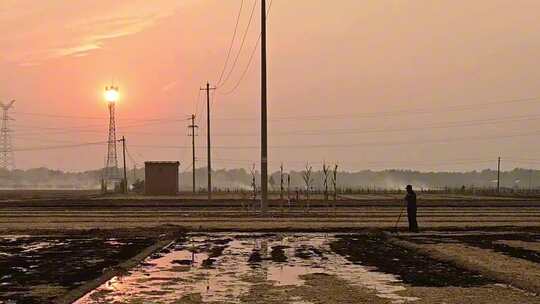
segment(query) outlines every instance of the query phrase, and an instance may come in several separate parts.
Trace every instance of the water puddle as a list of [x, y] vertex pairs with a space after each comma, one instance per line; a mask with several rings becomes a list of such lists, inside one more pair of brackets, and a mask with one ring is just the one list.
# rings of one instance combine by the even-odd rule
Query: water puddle
[[[323, 274], [334, 276], [347, 281], [350, 285], [371, 290], [380, 298], [390, 299], [392, 303], [407, 303], [418, 299], [398, 295], [405, 289], [396, 276], [378, 272], [373, 268], [351, 263], [347, 258], [332, 251], [330, 244], [336, 240], [335, 236], [316, 234], [255, 235], [251, 234], [213, 234], [192, 236], [185, 242], [171, 244], [158, 253], [151, 256], [125, 276], [114, 278], [77, 301], [76, 304], [115, 303], [182, 303], [181, 299], [195, 299], [197, 303], [208, 302], [240, 303], [244, 295], [249, 294], [254, 286], [261, 285], [289, 290], [303, 286], [308, 275]], [[308, 304], [309, 302], [295, 294], [287, 299], [286, 303]]]

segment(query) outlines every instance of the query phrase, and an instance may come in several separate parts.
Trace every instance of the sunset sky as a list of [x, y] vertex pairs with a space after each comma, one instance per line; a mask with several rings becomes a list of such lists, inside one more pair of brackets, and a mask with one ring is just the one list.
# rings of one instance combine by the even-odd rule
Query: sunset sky
[[[350, 170], [394, 168], [429, 170], [459, 170], [495, 168], [498, 155], [503, 158], [503, 169], [540, 166], [540, 0], [443, 0], [437, 1], [399, 0], [273, 0], [268, 21], [269, 124], [270, 168], [275, 171], [282, 161], [287, 169], [302, 169], [307, 161], [318, 169], [324, 160]], [[199, 114], [198, 167], [205, 167], [205, 113], [199, 89], [208, 80], [214, 86], [223, 68], [242, 0], [46, 0], [1, 0], [0, 8], [0, 101], [16, 100], [12, 125], [17, 167], [22, 169], [42, 166], [75, 171], [103, 167], [106, 145], [44, 150], [40, 148], [107, 141], [108, 108], [103, 99], [103, 88], [113, 80], [120, 87], [121, 99], [117, 106], [118, 135], [127, 137], [129, 153], [140, 165], [146, 160], [180, 160], [183, 170], [191, 166], [187, 118], [193, 113]], [[231, 94], [224, 94], [234, 88], [247, 65], [260, 31], [260, 10], [257, 6], [245, 43], [231, 76], [216, 92], [212, 104], [215, 168], [249, 167], [259, 159], [260, 129], [260, 63], [258, 50], [245, 78]], [[255, 0], [244, 0], [237, 33], [228, 68], [236, 56]]]

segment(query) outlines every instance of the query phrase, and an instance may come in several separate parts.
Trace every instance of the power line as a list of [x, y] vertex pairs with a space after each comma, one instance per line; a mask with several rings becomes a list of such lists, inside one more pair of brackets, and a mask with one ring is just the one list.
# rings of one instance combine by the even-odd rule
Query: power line
[[[459, 141], [476, 141], [497, 140], [507, 138], [534, 136], [540, 135], [540, 130], [533, 132], [491, 136], [487, 137], [482, 136], [460, 137], [454, 137], [439, 139], [432, 139], [420, 141], [385, 142], [363, 142], [352, 144], [318, 144], [296, 145], [283, 145], [269, 146], [269, 148], [276, 149], [303, 149], [326, 148], [366, 148], [388, 146], [410, 145], [414, 145], [436, 143], [445, 143]], [[190, 149], [191, 146], [158, 145], [157, 145], [136, 145], [139, 147], [153, 148], [170, 149]], [[212, 148], [221, 149], [242, 150], [259, 149], [259, 146], [212, 146]], [[198, 148], [206, 148], [205, 146], [201, 146]]]
[[[228, 95], [234, 92], [240, 85], [244, 79], [248, 72], [259, 46], [261, 39], [261, 33], [260, 33], [250, 56], [247, 64], [240, 77], [234, 86], [229, 90], [220, 94], [224, 95]], [[274, 0], [270, 1], [269, 6], [266, 13], [267, 18], [269, 14], [273, 3], [273, 1]]]
[[199, 90], [198, 89], [198, 94], [197, 99], [195, 103], [194, 112], [196, 117], [198, 117], [199, 111], [199, 106], [201, 102], [201, 98], [202, 94], [200, 93], [203, 91]]
[[127, 154], [130, 159], [131, 162], [135, 165], [139, 164], [138, 163], [131, 154], [129, 149], [128, 148], [127, 144], [126, 146], [126, 150]]
[[196, 191], [196, 170], [195, 172], [196, 166], [196, 152], [195, 145], [196, 129], [199, 127], [195, 124], [195, 120], [196, 116], [192, 114], [192, 118], [191, 123], [188, 127], [189, 128], [191, 132], [189, 136], [193, 137], [192, 138], [192, 164], [193, 168], [192, 177], [192, 190], [194, 194]]
[[[423, 162], [414, 161], [412, 162], [408, 160], [401, 161], [389, 160], [365, 161], [362, 162], [356, 161], [351, 162], [347, 161], [342, 161], [342, 163], [349, 165], [353, 164], [358, 165], [377, 165], [400, 164], [423, 165], [446, 165], [469, 164], [493, 163], [493, 160], [488, 160], [484, 159], [461, 159], [439, 160], [433, 160], [428, 162], [422, 161]], [[307, 163], [314, 164], [323, 162], [320, 160], [311, 160], [313, 161], [305, 160], [291, 160], [283, 162], [281, 161], [270, 161], [270, 163], [278, 164], [282, 163], [291, 164], [301, 164], [303, 165]], [[232, 163], [245, 163], [247, 164], [258, 163], [258, 161], [249, 160], [245, 159], [227, 159], [217, 158], [216, 161]]]
[[304, 136], [330, 134], [332, 135], [341, 134], [351, 134], [374, 133], [383, 133], [404, 132], [420, 130], [443, 129], [452, 128], [467, 127], [485, 125], [489, 125], [501, 123], [518, 122], [533, 120], [537, 120], [540, 116], [539, 114], [535, 115], [509, 116], [506, 117], [474, 120], [449, 122], [440, 124], [427, 124], [419, 127], [399, 128], [377, 129], [328, 129], [300, 130], [294, 131], [273, 133], [272, 136], [281, 136], [300, 135]]
[[[16, 134], [41, 134], [45, 133], [52, 134], [60, 134], [74, 132], [102, 133], [104, 130], [93, 130], [87, 129], [83, 126], [77, 126], [81, 129], [75, 128], [70, 129], [65, 127], [49, 127], [33, 126], [29, 126], [23, 125], [21, 129], [34, 129], [45, 130], [58, 131], [56, 132], [19, 132]], [[120, 129], [127, 129], [141, 127], [146, 126], [166, 124], [170, 123], [179, 122], [184, 122], [189, 119], [179, 119], [172, 121], [152, 121], [145, 123], [122, 125], [121, 124]], [[86, 127], [99, 127], [106, 128], [106, 125], [89, 125]]]
[[[441, 123], [429, 124], [406, 128], [391, 128], [375, 129], [355, 128], [319, 129], [314, 129], [296, 130], [280, 132], [274, 132], [269, 135], [274, 136], [304, 136], [327, 135], [352, 134], [379, 133], [396, 133], [423, 130], [442, 129], [468, 127], [486, 125], [490, 125], [502, 123], [513, 123], [540, 119], [540, 114], [533, 115], [526, 115], [510, 116], [473, 120], [457, 121], [453, 121]], [[134, 131], [127, 131], [126, 134], [135, 135], [166, 136], [178, 137], [184, 135], [177, 133], [154, 132]], [[243, 137], [258, 136], [261, 134], [255, 133], [239, 133], [222, 133], [212, 134], [216, 137]], [[93, 133], [102, 133], [102, 130], [85, 130], [81, 129], [65, 130], [61, 128], [51, 128], [54, 130], [62, 130], [62, 133], [74, 132]], [[19, 132], [18, 135], [37, 134], [46, 134], [49, 132]]]
[[[525, 98], [504, 100], [465, 105], [458, 105], [446, 107], [440, 107], [428, 109], [422, 108], [394, 111], [380, 111], [364, 113], [342, 114], [316, 115], [282, 116], [277, 116], [268, 120], [272, 121], [293, 120], [297, 121], [306, 120], [341, 119], [346, 118], [377, 118], [401, 115], [420, 115], [437, 113], [442, 112], [469, 111], [484, 107], [490, 107], [494, 105], [499, 105], [520, 103], [535, 102], [540, 101], [540, 97]], [[152, 123], [184, 122], [190, 118], [166, 117], [156, 118], [122, 118], [121, 121], [136, 121]], [[65, 115], [36, 113], [22, 112], [14, 112], [11, 114], [38, 116], [56, 118], [91, 119], [103, 120], [103, 116], [87, 116]], [[214, 120], [233, 120], [237, 121], [250, 120], [255, 120], [258, 118], [246, 117], [215, 117]], [[201, 95], [199, 91], [199, 100]], [[94, 125], [98, 127], [103, 125]], [[198, 106], [196, 113], [198, 113]]]
[[74, 148], [90, 146], [106, 144], [110, 143], [107, 141], [101, 142], [80, 143], [78, 144], [61, 145], [55, 146], [46, 146], [26, 147], [13, 149], [13, 151], [33, 151], [52, 150]]
[[[512, 99], [508, 100], [496, 101], [466, 105], [460, 105], [444, 107], [432, 108], [433, 109], [419, 108], [406, 110], [392, 111], [383, 111], [363, 113], [332, 114], [326, 115], [312, 115], [290, 116], [273, 117], [269, 121], [295, 120], [293, 121], [310, 120], [339, 119], [350, 118], [376, 118], [406, 115], [422, 115], [426, 114], [453, 112], [473, 110], [484, 107], [490, 107], [494, 105], [510, 104], [530, 102], [536, 102], [540, 100], [540, 97], [533, 97], [531, 98]], [[244, 120], [255, 120], [258, 118], [246, 117], [223, 117], [215, 119], [222, 120], [233, 120], [237, 121]]]
[[250, 56], [248, 63], [242, 73], [239, 79], [236, 83], [230, 90], [223, 92], [220, 91], [220, 94], [224, 95], [228, 95], [234, 92], [240, 85], [247, 74], [247, 71], [248, 73], [250, 67], [259, 45], [261, 37], [259, 36], [257, 40], [256, 44]]
[[236, 39], [237, 32], [241, 15], [243, 7], [244, 1], [245, 0], [241, 0], [241, 2], [239, 10], [237, 15], [236, 22], [232, 37], [227, 54], [223, 69], [222, 70], [220, 74], [219, 79], [217, 82], [217, 86], [221, 85], [221, 82], [229, 62], [230, 57], [233, 46]]
[[247, 35], [249, 31], [254, 15], [255, 9], [256, 9], [258, 0], [255, 0], [252, 8], [249, 20], [243, 35], [239, 49], [235, 58], [233, 62], [232, 67], [227, 74], [224, 80], [218, 85], [221, 86], [227, 82], [234, 70], [244, 47]]
[[[97, 120], [103, 120], [103, 116], [82, 116], [74, 115], [52, 114], [41, 113], [23, 112], [14, 112], [14, 114], [26, 116], [31, 116], [49, 118], [55, 118], [74, 119]], [[171, 121], [181, 121], [186, 119], [171, 117], [167, 117], [145, 118], [135, 118], [123, 117], [121, 121], [135, 121], [148, 122]]]

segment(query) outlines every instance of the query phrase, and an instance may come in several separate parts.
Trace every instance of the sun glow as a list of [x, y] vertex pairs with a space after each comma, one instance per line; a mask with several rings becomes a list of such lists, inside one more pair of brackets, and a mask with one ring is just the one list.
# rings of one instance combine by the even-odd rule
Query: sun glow
[[119, 99], [119, 92], [118, 87], [111, 86], [105, 88], [105, 92], [104, 96], [106, 101], [110, 103], [116, 103]]

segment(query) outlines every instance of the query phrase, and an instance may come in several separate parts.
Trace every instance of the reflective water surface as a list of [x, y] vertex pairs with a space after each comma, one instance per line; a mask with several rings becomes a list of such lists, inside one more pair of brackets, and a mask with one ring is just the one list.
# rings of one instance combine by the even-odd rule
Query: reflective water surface
[[[405, 288], [395, 276], [378, 272], [374, 269], [349, 262], [346, 257], [333, 253], [329, 244], [336, 238], [332, 235], [318, 234], [282, 234], [268, 235], [246, 234], [189, 235], [187, 240], [171, 243], [160, 252], [149, 257], [140, 265], [122, 277], [115, 277], [76, 302], [78, 304], [113, 303], [178, 303], [181, 298], [192, 297], [200, 302], [214, 302], [241, 303], [243, 295], [249, 294], [254, 285], [263, 284], [280, 287], [295, 286], [303, 286], [305, 275], [316, 274], [333, 275], [345, 280], [352, 286], [367, 289], [373, 292], [380, 298], [388, 299], [395, 303], [403, 303], [417, 300], [399, 295]], [[310, 302], [295, 295], [289, 303], [301, 304]]]

